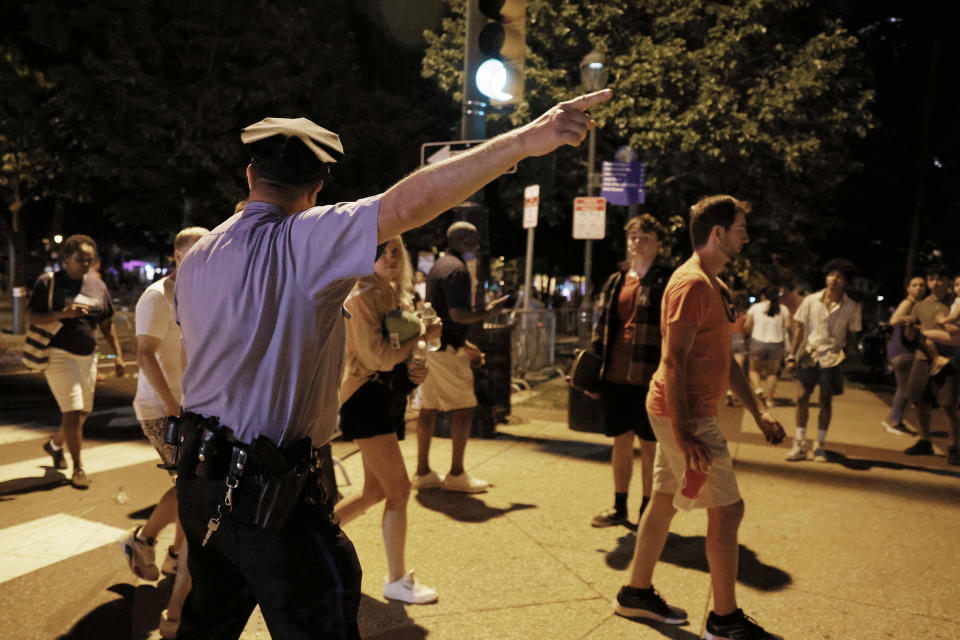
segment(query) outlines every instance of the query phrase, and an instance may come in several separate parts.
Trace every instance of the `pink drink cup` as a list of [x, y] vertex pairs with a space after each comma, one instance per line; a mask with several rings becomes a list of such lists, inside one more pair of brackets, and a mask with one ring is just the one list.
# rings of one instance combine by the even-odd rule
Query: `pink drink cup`
[[680, 494], [688, 498], [693, 499], [698, 497], [702, 488], [708, 477], [708, 474], [692, 469], [687, 468], [684, 478], [684, 484]]

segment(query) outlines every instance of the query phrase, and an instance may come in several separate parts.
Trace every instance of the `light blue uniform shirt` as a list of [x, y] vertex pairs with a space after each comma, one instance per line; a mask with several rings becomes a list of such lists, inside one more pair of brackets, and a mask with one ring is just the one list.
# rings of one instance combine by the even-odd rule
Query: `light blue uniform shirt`
[[188, 359], [183, 378], [183, 409], [208, 417], [216, 416], [242, 442], [250, 443], [263, 434], [282, 447], [310, 435], [316, 447], [329, 441], [335, 431], [339, 406], [338, 393], [344, 354], [345, 331], [342, 305], [358, 277], [374, 272], [380, 195], [353, 202], [312, 208], [288, 217], [277, 207], [264, 202], [252, 202], [196, 243], [181, 264], [175, 287], [176, 311]]

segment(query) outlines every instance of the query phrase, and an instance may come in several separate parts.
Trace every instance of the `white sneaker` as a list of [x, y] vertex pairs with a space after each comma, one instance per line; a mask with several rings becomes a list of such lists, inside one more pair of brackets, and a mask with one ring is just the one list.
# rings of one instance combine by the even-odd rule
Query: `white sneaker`
[[438, 597], [438, 593], [433, 589], [417, 582], [414, 578], [414, 571], [412, 570], [399, 579], [393, 582], [389, 582], [389, 577], [385, 577], [383, 594], [385, 598], [402, 601], [411, 604], [425, 604], [437, 601]]
[[416, 490], [441, 487], [444, 481], [442, 477], [434, 471], [431, 470], [428, 474], [424, 475], [415, 474], [411, 479], [411, 487]]
[[823, 447], [818, 445], [813, 454], [813, 461], [818, 462], [824, 463], [828, 461], [826, 451]]
[[120, 540], [122, 549], [130, 570], [138, 577], [144, 580], [153, 581], [158, 580], [160, 572], [155, 563], [155, 551], [156, 539], [143, 540], [138, 537], [141, 527], [135, 526], [126, 533]]
[[805, 441], [796, 441], [796, 440], [786, 456], [786, 461], [801, 461], [807, 459], [807, 449]]
[[489, 486], [489, 482], [472, 477], [469, 473], [464, 471], [461, 475], [456, 475], [448, 474], [441, 485], [444, 490], [471, 493], [478, 493], [486, 491]]
[[161, 573], [168, 576], [175, 576], [177, 572], [179, 557], [172, 547], [168, 547], [167, 555], [161, 567]]
[[158, 626], [158, 631], [162, 638], [171, 640], [176, 638], [180, 622], [179, 619], [175, 620], [171, 620], [168, 616], [168, 610], [163, 610], [161, 614], [161, 619]]

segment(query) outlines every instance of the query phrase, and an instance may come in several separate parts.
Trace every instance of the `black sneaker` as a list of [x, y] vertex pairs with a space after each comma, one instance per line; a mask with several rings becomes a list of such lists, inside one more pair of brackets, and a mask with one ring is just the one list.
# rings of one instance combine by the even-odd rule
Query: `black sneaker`
[[732, 619], [732, 621], [723, 623], [719, 622], [720, 617], [711, 611], [707, 619], [704, 640], [783, 640], [782, 636], [771, 634], [758, 625], [755, 620], [744, 614], [742, 610], [738, 609], [734, 613], [723, 617]]
[[895, 435], [910, 436], [916, 435], [916, 432], [915, 432], [901, 422], [895, 424], [891, 423], [884, 419], [881, 423], [885, 430], [890, 433]]
[[913, 445], [904, 450], [905, 455], [934, 455], [932, 444], [929, 440], [924, 439], [920, 439]]
[[652, 587], [648, 589], [637, 589], [627, 586], [623, 586], [618, 593], [614, 608], [615, 613], [626, 618], [638, 618], [647, 619], [667, 624], [678, 625], [687, 622], [687, 612], [682, 609], [668, 605], [656, 590]]
[[56, 450], [52, 447], [52, 440], [48, 440], [43, 446], [43, 450], [49, 454], [52, 458], [54, 467], [58, 469], [67, 469], [67, 463], [65, 460], [64, 452], [63, 448]]
[[960, 466], [960, 447], [952, 447], [948, 449], [947, 464], [950, 465]]
[[624, 513], [618, 512], [613, 506], [597, 515], [592, 519], [591, 524], [594, 527], [600, 528], [626, 524], [628, 523], [628, 518], [625, 512]]

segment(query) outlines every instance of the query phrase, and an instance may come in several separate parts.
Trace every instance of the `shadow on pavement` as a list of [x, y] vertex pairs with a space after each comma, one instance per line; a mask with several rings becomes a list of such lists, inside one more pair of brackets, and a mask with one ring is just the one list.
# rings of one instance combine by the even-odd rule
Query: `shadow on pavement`
[[425, 628], [415, 623], [408, 615], [404, 604], [392, 601], [384, 602], [362, 594], [358, 617], [362, 637], [366, 640], [422, 640], [428, 637], [429, 631]]
[[69, 479], [62, 471], [50, 466], [44, 466], [44, 475], [39, 477], [18, 478], [0, 482], [0, 501], [12, 499], [4, 496], [19, 495], [41, 491], [48, 491], [69, 484]]
[[499, 439], [525, 443], [531, 443], [539, 445], [540, 450], [546, 453], [591, 461], [610, 462], [612, 446], [612, 438], [609, 444], [599, 444], [575, 440], [570, 440], [532, 437], [501, 432], [497, 433]]
[[[792, 576], [781, 569], [761, 562], [754, 551], [740, 544], [739, 555], [738, 582], [762, 591], [780, 591], [792, 583]], [[705, 536], [686, 536], [670, 533], [660, 560], [675, 565], [708, 573], [709, 568], [705, 552]], [[633, 532], [620, 537], [616, 548], [606, 553], [606, 564], [616, 570], [625, 570], [629, 565], [633, 554], [636, 536]]]
[[[903, 476], [899, 477], [865, 474], [850, 475], [839, 461], [844, 458], [854, 465], [851, 470], [864, 471], [874, 468], [921, 472], [927, 476], [947, 477], [954, 478], [960, 477], [960, 472], [946, 469], [912, 466], [893, 461], [850, 458], [835, 451], [828, 451], [828, 464], [812, 462], [779, 463], [737, 460], [735, 464], [736, 469], [767, 475], [771, 481], [778, 476], [795, 480], [806, 476], [809, 481], [821, 484], [830, 484], [848, 488], [855, 484], [863, 491], [881, 491], [892, 495], [903, 496], [909, 494], [910, 499], [954, 507], [960, 497], [960, 485], [945, 485], [941, 482], [926, 482], [927, 478]], [[837, 464], [829, 464], [831, 457]]]
[[172, 578], [165, 578], [156, 584], [142, 584], [135, 586], [125, 583], [116, 584], [107, 589], [121, 597], [103, 604], [92, 610], [76, 623], [70, 631], [58, 637], [58, 640], [100, 640], [107, 638], [114, 640], [147, 640], [159, 623], [161, 612], [165, 607], [169, 597], [173, 582]]
[[831, 463], [836, 463], [848, 469], [859, 471], [867, 471], [874, 468], [882, 468], [896, 470], [905, 470], [916, 471], [936, 475], [956, 478], [960, 478], [960, 470], [954, 471], [947, 469], [929, 468], [882, 460], [877, 460], [854, 458], [850, 458], [841, 453], [827, 450], [827, 461]]
[[481, 523], [513, 511], [536, 508], [535, 504], [517, 503], [511, 503], [511, 507], [503, 508], [490, 507], [482, 500], [469, 494], [446, 491], [439, 489], [424, 489], [417, 493], [416, 500], [425, 508], [442, 513], [455, 520], [462, 522]]
[[650, 620], [637, 618], [627, 618], [652, 630], [671, 640], [700, 640], [700, 636], [685, 629], [689, 626], [689, 621], [681, 625], [671, 625], [659, 623]]

